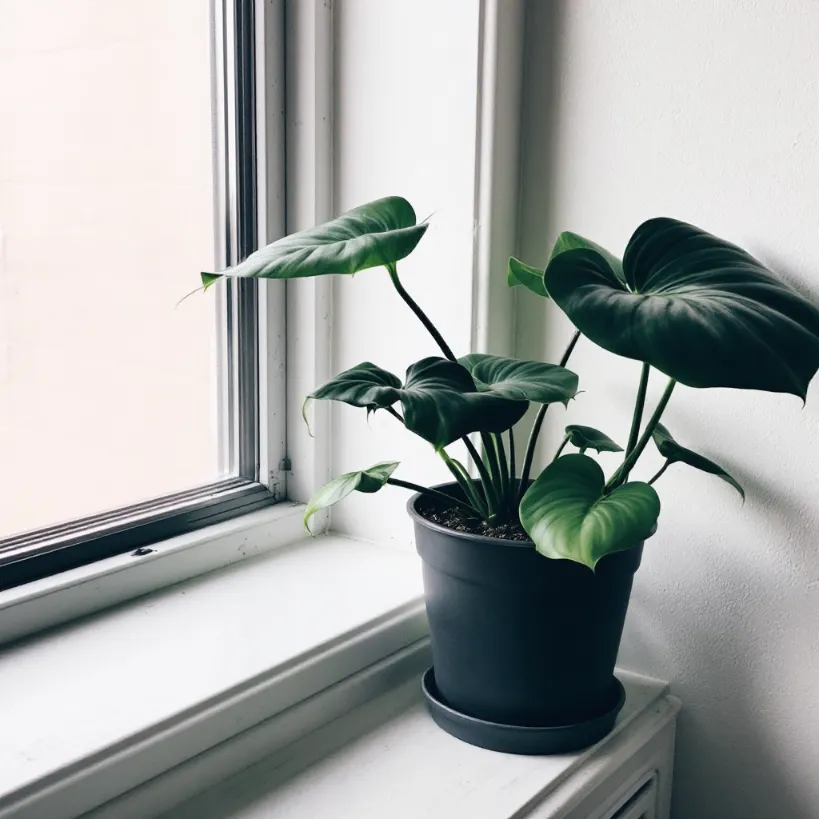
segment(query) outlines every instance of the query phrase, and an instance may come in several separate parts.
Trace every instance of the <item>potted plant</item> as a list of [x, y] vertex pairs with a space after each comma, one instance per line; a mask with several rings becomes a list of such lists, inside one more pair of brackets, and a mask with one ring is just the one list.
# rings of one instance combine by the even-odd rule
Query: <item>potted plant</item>
[[[715, 463], [678, 444], [660, 420], [677, 384], [695, 388], [727, 387], [789, 393], [805, 399], [808, 384], [819, 366], [819, 310], [746, 252], [691, 225], [668, 218], [652, 219], [637, 227], [621, 260], [592, 242], [572, 233], [561, 233], [545, 271], [510, 259], [507, 281], [554, 300], [578, 329], [557, 365], [473, 353], [458, 358], [399, 280], [397, 264], [414, 250], [425, 231], [407, 200], [392, 196], [359, 207], [325, 224], [281, 239], [220, 274], [201, 275], [206, 288], [222, 276], [285, 278], [351, 273], [384, 266], [398, 294], [431, 334], [442, 354], [411, 363], [403, 379], [370, 362], [360, 363], [320, 386], [307, 398], [340, 401], [372, 412], [381, 411], [429, 443], [454, 477], [450, 484], [426, 488], [393, 476], [399, 463], [386, 462], [340, 476], [319, 490], [308, 504], [304, 521], [355, 491], [373, 493], [389, 485], [416, 491], [408, 505], [423, 566], [434, 666], [424, 677], [424, 690], [436, 721], [452, 734], [486, 747], [521, 753], [565, 752], [592, 743], [611, 729], [624, 694], [613, 673], [634, 574], [639, 567], [644, 541], [654, 533], [661, 508], [654, 484], [671, 464], [682, 463], [723, 478], [743, 494], [741, 486]], [[535, 448], [549, 404], [567, 403], [577, 394], [578, 378], [566, 366], [581, 334], [610, 352], [642, 362], [631, 428], [624, 448], [596, 429], [571, 424], [551, 462], [536, 476], [532, 471]], [[652, 442], [667, 461], [648, 483], [629, 479], [636, 462]], [[532, 403], [539, 406], [522, 459], [517, 457], [512, 431]], [[661, 399], [649, 414], [646, 410], [647, 385], [653, 371], [668, 378]], [[622, 452], [622, 462], [608, 478], [590, 452]], [[465, 444], [477, 474], [446, 451], [456, 441]]]

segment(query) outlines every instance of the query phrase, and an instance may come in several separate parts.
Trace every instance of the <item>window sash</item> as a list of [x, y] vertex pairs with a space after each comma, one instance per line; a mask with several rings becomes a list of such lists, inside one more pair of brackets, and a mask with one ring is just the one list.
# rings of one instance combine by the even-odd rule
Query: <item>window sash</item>
[[[220, 351], [219, 419], [223, 434], [219, 464], [230, 478], [72, 521], [0, 539], [0, 591], [111, 556], [150, 547], [152, 543], [241, 515], [271, 504], [276, 500], [262, 481], [260, 442], [259, 395], [260, 349], [259, 316], [260, 305], [269, 310], [269, 298], [260, 299], [258, 281], [230, 280], [216, 292], [220, 319], [218, 339]], [[265, 48], [257, 49], [260, 35], [264, 44], [272, 32], [281, 33], [283, 19], [259, 20], [255, 0], [213, 0], [213, 97], [215, 101], [216, 258], [224, 267], [237, 262], [258, 247], [260, 215], [258, 170], [257, 67], [266, 60]], [[263, 145], [262, 150], [276, 158], [284, 155], [279, 146]], [[274, 453], [266, 453], [265, 464], [270, 462]]]

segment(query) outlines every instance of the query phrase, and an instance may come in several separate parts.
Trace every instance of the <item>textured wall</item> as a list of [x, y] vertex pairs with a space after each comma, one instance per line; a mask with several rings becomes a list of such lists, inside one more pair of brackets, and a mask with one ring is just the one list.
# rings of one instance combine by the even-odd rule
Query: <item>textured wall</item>
[[[521, 256], [532, 263], [543, 263], [557, 231], [573, 229], [620, 253], [634, 228], [647, 217], [668, 215], [688, 220], [743, 246], [802, 289], [819, 294], [819, 3], [802, 0], [764, 2], [713, 0], [592, 2], [531, 0], [528, 5], [522, 183]], [[718, 480], [677, 465], [658, 484], [664, 508], [659, 531], [651, 541], [638, 576], [621, 657], [622, 665], [671, 680], [684, 702], [678, 742], [674, 819], [815, 819], [819, 814], [819, 629], [819, 565], [817, 557], [819, 474], [819, 383], [813, 384], [804, 410], [797, 398], [678, 387], [667, 413], [668, 425], [682, 442], [722, 462], [745, 486], [749, 496], [743, 508], [733, 490]], [[598, 426], [620, 441], [626, 438], [639, 366], [599, 351], [585, 341], [572, 362], [586, 391], [566, 414], [554, 413], [550, 440], [567, 420]], [[565, 320], [526, 293], [518, 298], [518, 355], [556, 359], [569, 333]], [[644, 478], [657, 467], [653, 461], [639, 470]]]

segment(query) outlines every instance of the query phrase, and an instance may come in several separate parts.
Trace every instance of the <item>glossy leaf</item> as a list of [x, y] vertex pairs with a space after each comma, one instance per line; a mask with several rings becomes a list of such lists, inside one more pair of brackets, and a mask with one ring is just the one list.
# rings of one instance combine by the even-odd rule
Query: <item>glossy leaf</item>
[[502, 432], [514, 425], [525, 414], [528, 402], [485, 392], [479, 392], [469, 372], [459, 363], [436, 357], [429, 357], [409, 366], [403, 386], [394, 375], [368, 362], [356, 366], [334, 378], [313, 392], [311, 398], [336, 400], [372, 410], [388, 408], [400, 400], [406, 427], [439, 449], [474, 431]]
[[303, 518], [305, 527], [309, 531], [309, 521], [316, 513], [337, 503], [345, 498], [354, 491], [365, 493], [374, 493], [381, 489], [398, 466], [400, 462], [381, 462], [365, 470], [346, 473], [332, 480], [319, 489], [310, 500]]
[[610, 352], [649, 363], [671, 377], [691, 387], [729, 387], [791, 393], [804, 399], [808, 384], [819, 367], [819, 310], [742, 249], [690, 225], [666, 217], [644, 222], [632, 236], [623, 259], [624, 283], [604, 255], [589, 249], [573, 249], [557, 255], [546, 268], [545, 281], [550, 294], [582, 333]]
[[507, 284], [511, 287], [523, 286], [538, 295], [544, 297], [548, 297], [548, 293], [545, 288], [543, 280], [544, 271], [530, 266], [522, 262], [514, 257], [510, 257], [507, 270]]
[[570, 454], [557, 459], [548, 466], [526, 492], [520, 506], [520, 520], [540, 553], [548, 557], [573, 560], [593, 569], [599, 560], [608, 554], [633, 548], [645, 540], [654, 530], [660, 511], [660, 501], [654, 489], [646, 483], [632, 482], [622, 485], [607, 495], [602, 494], [605, 480], [602, 470], [594, 460], [583, 454]]
[[608, 451], [613, 452], [623, 451], [623, 448], [602, 432], [592, 427], [580, 425], [570, 425], [565, 428], [565, 431], [570, 443], [579, 448], [593, 449], [598, 452]]
[[368, 268], [392, 264], [404, 258], [414, 250], [427, 228], [426, 224], [417, 225], [415, 212], [407, 200], [394, 196], [377, 200], [349, 211], [326, 223], [285, 237], [255, 252], [239, 264], [220, 273], [202, 273], [202, 282], [206, 289], [222, 276], [288, 279], [333, 274], [352, 274]]
[[[532, 267], [513, 257], [509, 258], [507, 273], [507, 283], [509, 287], [523, 286], [540, 296], [549, 298], [544, 279], [545, 270]], [[594, 242], [572, 232], [566, 231], [559, 235], [553, 248], [550, 259], [554, 259], [558, 255], [569, 250], [582, 248], [596, 251], [606, 259], [617, 276], [624, 282], [622, 262], [607, 250]]]
[[558, 365], [532, 361], [526, 361], [484, 354], [471, 354], [458, 359], [460, 363], [470, 372], [479, 391], [507, 398], [530, 401], [547, 404], [559, 402], [565, 405], [577, 394], [578, 378], [576, 374]]
[[745, 498], [744, 488], [733, 477], [717, 464], [709, 459], [697, 453], [678, 444], [666, 427], [659, 423], [653, 434], [653, 439], [660, 453], [671, 463], [683, 463], [710, 474], [715, 475], [728, 483], [738, 491], [744, 502]]
[[408, 367], [406, 380], [400, 395], [406, 427], [434, 445], [439, 449], [474, 431], [501, 432], [510, 428], [524, 415], [529, 403], [478, 391], [468, 371], [458, 363], [431, 356]]
[[401, 380], [393, 374], [369, 362], [364, 362], [339, 374], [312, 392], [308, 398], [340, 401], [358, 407], [364, 407], [371, 411], [390, 407], [399, 400], [398, 390], [402, 385]]

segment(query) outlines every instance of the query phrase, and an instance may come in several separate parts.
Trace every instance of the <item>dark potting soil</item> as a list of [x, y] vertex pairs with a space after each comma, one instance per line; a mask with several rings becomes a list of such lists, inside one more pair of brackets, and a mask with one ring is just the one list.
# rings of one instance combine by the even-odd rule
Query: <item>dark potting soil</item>
[[460, 532], [513, 541], [530, 541], [529, 536], [518, 521], [493, 526], [478, 518], [471, 516], [466, 512], [457, 507], [444, 508], [435, 502], [421, 501], [416, 508], [419, 514], [429, 521], [453, 530]]

